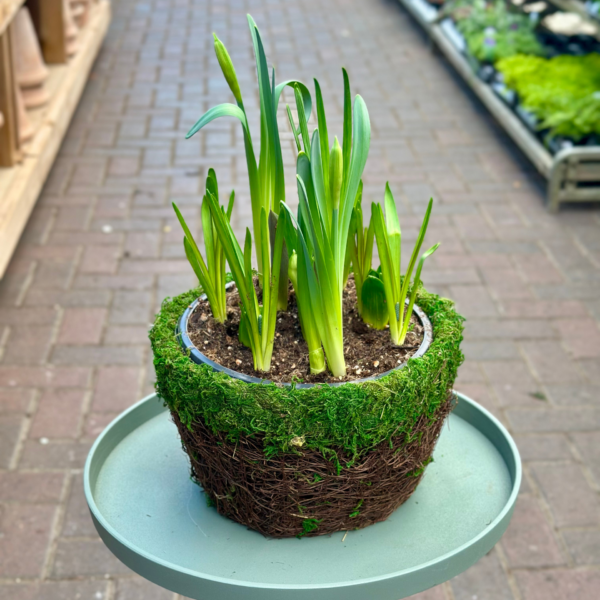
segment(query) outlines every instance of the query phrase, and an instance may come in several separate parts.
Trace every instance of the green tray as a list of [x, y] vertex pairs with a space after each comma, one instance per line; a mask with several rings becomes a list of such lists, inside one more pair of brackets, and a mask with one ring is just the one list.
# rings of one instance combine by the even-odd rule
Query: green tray
[[521, 482], [521, 464], [517, 448], [507, 431], [490, 413], [468, 398], [458, 393], [458, 405], [445, 424], [431, 463], [415, 494], [386, 521], [361, 530], [312, 538], [271, 540], [219, 515], [214, 508], [209, 508], [201, 489], [189, 479], [189, 464], [167, 409], [155, 395], [148, 396], [114, 420], [96, 441], [89, 454], [84, 473], [85, 494], [96, 527], [106, 546], [128, 567], [158, 585], [196, 600], [399, 600], [450, 579], [471, 566], [494, 546], [508, 526]]

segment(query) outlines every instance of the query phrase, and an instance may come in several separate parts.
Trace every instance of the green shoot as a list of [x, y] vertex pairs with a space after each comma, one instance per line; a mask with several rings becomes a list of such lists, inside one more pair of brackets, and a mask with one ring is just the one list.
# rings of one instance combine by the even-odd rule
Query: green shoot
[[359, 315], [363, 316], [362, 291], [363, 283], [371, 270], [374, 239], [374, 230], [371, 222], [368, 228], [363, 226], [362, 197], [362, 180], [357, 195], [353, 211], [350, 229], [349, 252], [351, 258], [357, 295], [357, 307]]
[[[226, 309], [225, 272], [225, 257], [222, 245], [218, 237], [208, 203], [207, 196], [214, 196], [218, 206], [218, 188], [216, 175], [213, 169], [209, 169], [209, 173], [206, 182], [206, 194], [203, 199], [201, 210], [202, 225], [205, 244], [206, 263], [185, 220], [177, 206], [173, 202], [173, 207], [185, 234], [183, 242], [186, 255], [207, 297], [214, 318], [221, 323], [225, 322], [227, 315]], [[234, 203], [235, 194], [232, 190], [226, 212], [223, 206], [220, 210], [229, 223]]]
[[327, 146], [328, 135], [324, 107], [318, 84], [315, 81], [317, 106], [318, 126], [309, 140], [307, 122], [297, 87], [296, 100], [303, 150], [299, 153], [297, 161], [297, 176], [299, 204], [297, 221], [284, 203], [294, 229], [292, 233], [286, 230], [286, 245], [297, 252], [297, 296], [307, 302], [310, 309], [301, 309], [304, 337], [312, 336], [321, 340], [329, 368], [335, 377], [344, 377], [346, 372], [343, 342], [342, 296], [345, 283], [346, 255], [352, 214], [370, 144], [370, 124], [367, 108], [362, 98], [357, 94], [352, 110], [348, 77], [344, 69], [344, 135], [342, 148], [335, 138], [331, 151]]
[[403, 345], [407, 333], [419, 282], [420, 273], [425, 259], [433, 253], [440, 244], [437, 244], [424, 253], [419, 262], [413, 285], [411, 297], [411, 302], [405, 313], [406, 299], [411, 278], [426, 232], [434, 200], [430, 199], [405, 275], [401, 276], [401, 232], [394, 199], [388, 184], [386, 184], [385, 199], [385, 219], [383, 210], [380, 204], [372, 203], [372, 221], [378, 248], [388, 313], [391, 338], [394, 344]]
[[[285, 199], [285, 188], [282, 152], [276, 115], [281, 93], [286, 86], [290, 86], [300, 93], [302, 108], [308, 120], [311, 112], [312, 103], [309, 91], [301, 82], [291, 80], [275, 85], [275, 74], [274, 69], [269, 73], [261, 36], [254, 20], [248, 14], [248, 21], [255, 55], [260, 103], [260, 140], [259, 159], [257, 163], [248, 121], [241, 91], [233, 63], [223, 43], [214, 34], [214, 48], [221, 69], [237, 104], [222, 104], [208, 110], [194, 125], [187, 134], [186, 139], [191, 137], [216, 118], [227, 116], [236, 117], [242, 124], [249, 181], [257, 261], [260, 281], [262, 285], [265, 272], [271, 269], [264, 264], [272, 259], [269, 255], [264, 255], [264, 250], [267, 246], [262, 238], [261, 218], [262, 210], [266, 211], [268, 216], [271, 210], [277, 215], [279, 211], [280, 201]], [[287, 266], [281, 276], [286, 280], [281, 286], [282, 297], [278, 301], [279, 309], [287, 308]], [[287, 265], [284, 259], [283, 266]]]
[[[240, 248], [228, 218], [219, 205], [215, 196], [209, 191], [207, 195], [208, 203], [218, 237], [221, 243], [239, 293], [243, 323], [245, 328], [243, 338], [252, 351], [255, 370], [266, 372], [270, 370], [275, 332], [279, 278], [284, 236], [284, 223], [279, 221], [276, 231], [273, 249], [273, 261], [266, 260], [263, 264], [263, 305], [259, 305], [253, 278], [254, 273], [251, 265], [252, 239], [249, 229], [246, 230], [244, 250]], [[259, 224], [261, 233], [262, 250], [265, 256], [270, 256], [271, 250], [268, 227], [268, 215], [263, 207]]]

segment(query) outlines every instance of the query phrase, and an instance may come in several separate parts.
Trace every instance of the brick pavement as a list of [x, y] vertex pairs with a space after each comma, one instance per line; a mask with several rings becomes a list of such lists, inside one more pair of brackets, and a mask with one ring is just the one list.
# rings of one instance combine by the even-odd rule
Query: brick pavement
[[[235, 227], [241, 233], [250, 217], [242, 139], [236, 122], [219, 121], [188, 142], [182, 139], [190, 124], [208, 107], [231, 99], [212, 52], [211, 31], [215, 29], [231, 51], [250, 110], [256, 115], [257, 99], [249, 93], [255, 79], [244, 13], [250, 10], [263, 31], [269, 57], [277, 61], [278, 79], [319, 77], [333, 129], [340, 130], [341, 65], [348, 67], [354, 92], [361, 92], [369, 106], [373, 130], [372, 150], [365, 176], [365, 197], [381, 199], [386, 178], [394, 188], [406, 235], [411, 238], [430, 194], [437, 200], [428, 237], [443, 244], [426, 268], [425, 281], [431, 288], [454, 298], [468, 319], [464, 349], [467, 356], [456, 387], [483, 403], [513, 431], [525, 461], [525, 479], [513, 523], [500, 544], [482, 561], [455, 580], [418, 596], [418, 600], [585, 600], [597, 597], [600, 586], [600, 329], [600, 213], [597, 208], [568, 209], [553, 217], [544, 211], [542, 182], [442, 61], [430, 52], [420, 30], [393, 0], [302, 1], [115, 0], [112, 27], [57, 161], [0, 287], [0, 599], [5, 600], [136, 600], [173, 600], [173, 595], [135, 577], [105, 550], [94, 531], [81, 492], [81, 470], [91, 441], [115, 415], [152, 389], [152, 367], [146, 331], [161, 298], [189, 289], [194, 280], [182, 252], [181, 235], [168, 202], [176, 200], [188, 219], [198, 222], [201, 182], [208, 166], [216, 167], [222, 188], [238, 187]], [[288, 163], [293, 151], [289, 132], [284, 147]]]

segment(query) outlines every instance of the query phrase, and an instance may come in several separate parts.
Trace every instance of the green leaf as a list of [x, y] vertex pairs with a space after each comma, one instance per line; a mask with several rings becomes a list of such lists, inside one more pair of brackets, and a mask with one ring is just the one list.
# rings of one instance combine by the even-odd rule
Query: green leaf
[[249, 133], [247, 120], [244, 111], [237, 106], [232, 104], [221, 104], [210, 109], [200, 118], [188, 132], [185, 139], [189, 139], [209, 123], [218, 118], [229, 116], [235, 117], [240, 121], [245, 132]]
[[348, 173], [350, 166], [350, 161], [352, 145], [352, 108], [350, 87], [348, 75], [346, 69], [342, 68], [344, 89], [343, 124], [343, 191], [347, 185]]

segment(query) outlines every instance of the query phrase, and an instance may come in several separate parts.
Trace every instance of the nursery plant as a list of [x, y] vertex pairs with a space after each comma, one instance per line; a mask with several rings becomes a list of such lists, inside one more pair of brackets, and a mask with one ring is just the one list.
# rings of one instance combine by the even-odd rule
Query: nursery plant
[[[276, 85], [273, 72], [269, 78], [261, 38], [252, 18], [248, 18], [257, 62], [261, 117], [261, 157], [257, 166], [237, 78], [224, 46], [215, 38], [216, 54], [237, 104], [209, 110], [191, 131], [191, 135], [218, 116], [233, 116], [242, 123], [249, 173], [254, 231], [246, 230], [243, 245], [237, 240], [230, 221], [234, 195], [225, 208], [220, 201], [216, 173], [209, 171], [201, 210], [206, 262], [182, 214], [174, 207], [183, 229], [186, 254], [199, 280], [199, 287], [164, 302], [150, 333], [159, 395], [169, 407], [191, 463], [193, 479], [201, 484], [208, 501], [221, 513], [264, 534], [275, 537], [310, 536], [363, 527], [385, 519], [414, 492], [430, 460], [441, 426], [454, 404], [452, 387], [461, 359], [462, 321], [451, 301], [425, 291], [420, 279], [424, 262], [438, 245], [419, 256], [432, 210], [430, 201], [405, 271], [401, 272], [401, 230], [394, 199], [388, 184], [382, 204], [372, 203], [370, 223], [365, 227], [362, 178], [370, 145], [370, 122], [366, 103], [359, 94], [352, 100], [348, 74], [343, 70], [343, 119], [340, 140], [329, 131], [322, 91], [315, 80], [315, 117], [310, 119], [312, 100], [306, 86], [294, 81]], [[289, 85], [296, 111], [287, 108], [296, 156], [297, 211], [283, 198], [283, 155], [276, 118], [277, 104], [284, 85]], [[375, 239], [382, 265], [372, 268]], [[252, 264], [253, 234], [258, 268]]]
[[455, 0], [444, 5], [444, 12], [452, 15], [456, 22], [458, 28], [465, 38], [470, 53], [479, 61], [494, 63], [500, 59], [517, 54], [538, 55], [542, 56], [546, 53], [544, 48], [537, 38], [535, 32], [536, 23], [527, 16], [510, 8], [504, 0], [496, 0], [492, 2], [485, 0]]
[[590, 134], [600, 134], [600, 54], [593, 53], [583, 56], [562, 55], [549, 59], [521, 55], [508, 58], [498, 62], [497, 68], [503, 75], [507, 86], [514, 89], [518, 94], [522, 105], [536, 115], [540, 121], [540, 129], [550, 128], [550, 136], [562, 135], [577, 141]]

